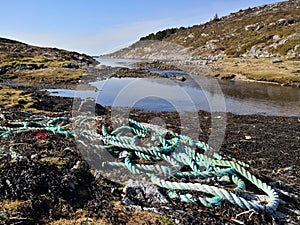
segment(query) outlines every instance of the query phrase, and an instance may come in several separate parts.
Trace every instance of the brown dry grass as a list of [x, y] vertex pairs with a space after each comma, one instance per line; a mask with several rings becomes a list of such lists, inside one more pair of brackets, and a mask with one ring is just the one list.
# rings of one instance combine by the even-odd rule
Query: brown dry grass
[[13, 88], [5, 86], [1, 86], [0, 84], [0, 100], [1, 104], [0, 107], [7, 108], [20, 108], [27, 109], [31, 107], [36, 101], [32, 96], [32, 95], [25, 92], [21, 90], [17, 90]]
[[[129, 208], [125, 206], [120, 204], [120, 202], [114, 202], [114, 208], [112, 213], [118, 216], [118, 220], [123, 222], [129, 225], [134, 225], [138, 224], [141, 225], [154, 224], [158, 224], [173, 225], [174, 223], [172, 220], [163, 215], [160, 215], [152, 212], [144, 211], [133, 211], [129, 209]], [[54, 221], [44, 221], [50, 225], [112, 225], [107, 219], [103, 218], [95, 219], [97, 218], [91, 218], [87, 216], [87, 212], [84, 210], [79, 210], [73, 214], [72, 219], [62, 219]]]
[[11, 76], [17, 76], [16, 82], [27, 83], [38, 84], [40, 83], [45, 84], [55, 84], [64, 82], [71, 83], [77, 83], [79, 79], [83, 76], [84, 72], [83, 70], [79, 69], [75, 70], [66, 68], [53, 67], [51, 68], [47, 68], [36, 70], [29, 70], [19, 71], [14, 74], [11, 74]]
[[221, 77], [228, 77], [234, 74], [244, 76], [245, 78], [260, 81], [265, 81], [283, 83], [300, 83], [300, 70], [299, 72], [300, 65], [300, 61], [294, 60], [284, 60], [280, 63], [272, 63], [273, 58], [261, 58], [257, 59], [249, 58], [245, 59], [237, 58], [226, 58], [217, 62], [214, 66], [212, 75], [216, 76], [218, 75]]
[[15, 200], [14, 201], [8, 200], [3, 200], [0, 204], [1, 209], [5, 210], [11, 213], [13, 213], [19, 211], [23, 208], [29, 207], [29, 203], [27, 201]]

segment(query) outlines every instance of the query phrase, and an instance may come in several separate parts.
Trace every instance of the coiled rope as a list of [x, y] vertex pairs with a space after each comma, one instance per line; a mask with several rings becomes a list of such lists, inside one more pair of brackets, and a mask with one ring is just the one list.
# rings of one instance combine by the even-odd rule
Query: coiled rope
[[[55, 134], [61, 134], [75, 137], [85, 145], [90, 145], [101, 153], [104, 149], [119, 160], [108, 162], [100, 162], [102, 167], [111, 166], [118, 168], [127, 168], [131, 173], [138, 174], [143, 174], [149, 176], [152, 182], [161, 187], [169, 190], [168, 194], [170, 198], [176, 198], [182, 201], [192, 203], [199, 202], [207, 207], [213, 207], [219, 205], [226, 200], [244, 209], [252, 209], [266, 211], [271, 213], [277, 210], [279, 202], [278, 194], [272, 188], [245, 169], [248, 165], [242, 162], [232, 159], [228, 160], [223, 159], [220, 155], [216, 154], [209, 156], [211, 149], [206, 143], [193, 140], [189, 137], [166, 130], [153, 128], [131, 119], [114, 130], [109, 132], [104, 121], [102, 121], [101, 131], [94, 131], [86, 128], [86, 123], [94, 122], [99, 119], [96, 117], [83, 117], [80, 116], [72, 118], [63, 117], [51, 118], [47, 117], [37, 118], [31, 117], [28, 121], [22, 122], [13, 122], [4, 126], [0, 126], [0, 138], [9, 137], [10, 134], [30, 131], [41, 130], [49, 131]], [[268, 195], [269, 200], [267, 204], [263, 204], [246, 199], [245, 195], [248, 191], [244, 181], [245, 179], [249, 181], [259, 189]], [[231, 188], [223, 185], [217, 180], [223, 178], [229, 178]], [[75, 133], [70, 127], [73, 122], [80, 131]], [[215, 182], [214, 186], [203, 182], [213, 178]], [[83, 142], [88, 139], [89, 143]], [[139, 163], [140, 159], [144, 163]], [[181, 171], [183, 165], [185, 169]], [[183, 189], [185, 193], [180, 193]], [[189, 191], [194, 194], [185, 192]], [[231, 185], [235, 185], [234, 189]]]

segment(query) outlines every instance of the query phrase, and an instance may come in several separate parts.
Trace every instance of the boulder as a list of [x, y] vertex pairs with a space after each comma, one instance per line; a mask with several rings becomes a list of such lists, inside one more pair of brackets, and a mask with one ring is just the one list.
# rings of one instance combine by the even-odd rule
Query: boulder
[[281, 26], [287, 26], [288, 25], [288, 21], [285, 19], [279, 19], [277, 22], [278, 25]]
[[122, 201], [126, 204], [133, 205], [141, 205], [139, 204], [146, 205], [168, 203], [168, 201], [164, 195], [160, 192], [158, 187], [153, 185], [138, 181], [129, 180], [128, 184], [124, 187], [123, 192], [123, 197]]

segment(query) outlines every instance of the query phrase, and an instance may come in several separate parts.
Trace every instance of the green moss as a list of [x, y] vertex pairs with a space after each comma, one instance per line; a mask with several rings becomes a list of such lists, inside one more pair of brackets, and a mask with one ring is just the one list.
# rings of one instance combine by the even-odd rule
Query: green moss
[[69, 163], [69, 160], [65, 159], [61, 159], [56, 157], [46, 157], [48, 158], [43, 158], [39, 161], [43, 162], [48, 163], [52, 165], [60, 166], [65, 165]]
[[21, 210], [25, 208], [29, 207], [29, 203], [25, 201], [17, 200], [5, 200], [0, 203], [1, 208], [8, 211], [8, 212], [13, 213]]
[[11, 66], [15, 67], [19, 65], [35, 65], [39, 67], [42, 65], [45, 67], [60, 67], [64, 64], [68, 64], [72, 63], [73, 64], [77, 64], [77, 62], [72, 60], [62, 59], [56, 58], [58, 57], [35, 56], [31, 56], [19, 54], [20, 55], [12, 54], [1, 54], [0, 61], [0, 66]]
[[[55, 84], [62, 83], [77, 83], [84, 74], [84, 71], [80, 69], [75, 70], [66, 68], [56, 67], [52, 67], [54, 68], [46, 68], [37, 70], [21, 71], [17, 71], [19, 72], [12, 75], [17, 76], [17, 82], [36, 83], [34, 84], [41, 83]], [[10, 74], [6, 74], [6, 76], [10, 76]]]
[[25, 92], [21, 90], [17, 90], [13, 88], [5, 86], [1, 86], [0, 84], [0, 107], [7, 108], [18, 108], [27, 109], [31, 107], [36, 101], [32, 96], [32, 95]]

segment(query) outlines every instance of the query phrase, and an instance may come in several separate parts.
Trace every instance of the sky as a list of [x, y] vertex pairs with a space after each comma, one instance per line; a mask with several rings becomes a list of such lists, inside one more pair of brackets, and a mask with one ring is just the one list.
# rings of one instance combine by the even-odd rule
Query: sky
[[46, 47], [55, 47], [75, 51], [92, 55], [99, 55], [112, 52], [128, 46], [137, 41], [143, 36], [165, 29], [182, 26], [186, 27], [207, 22], [213, 18], [216, 14], [220, 17], [250, 7], [279, 2], [279, 0], [0, 0], [1, 13], [0, 14], [0, 37], [8, 38], [34, 45]]

